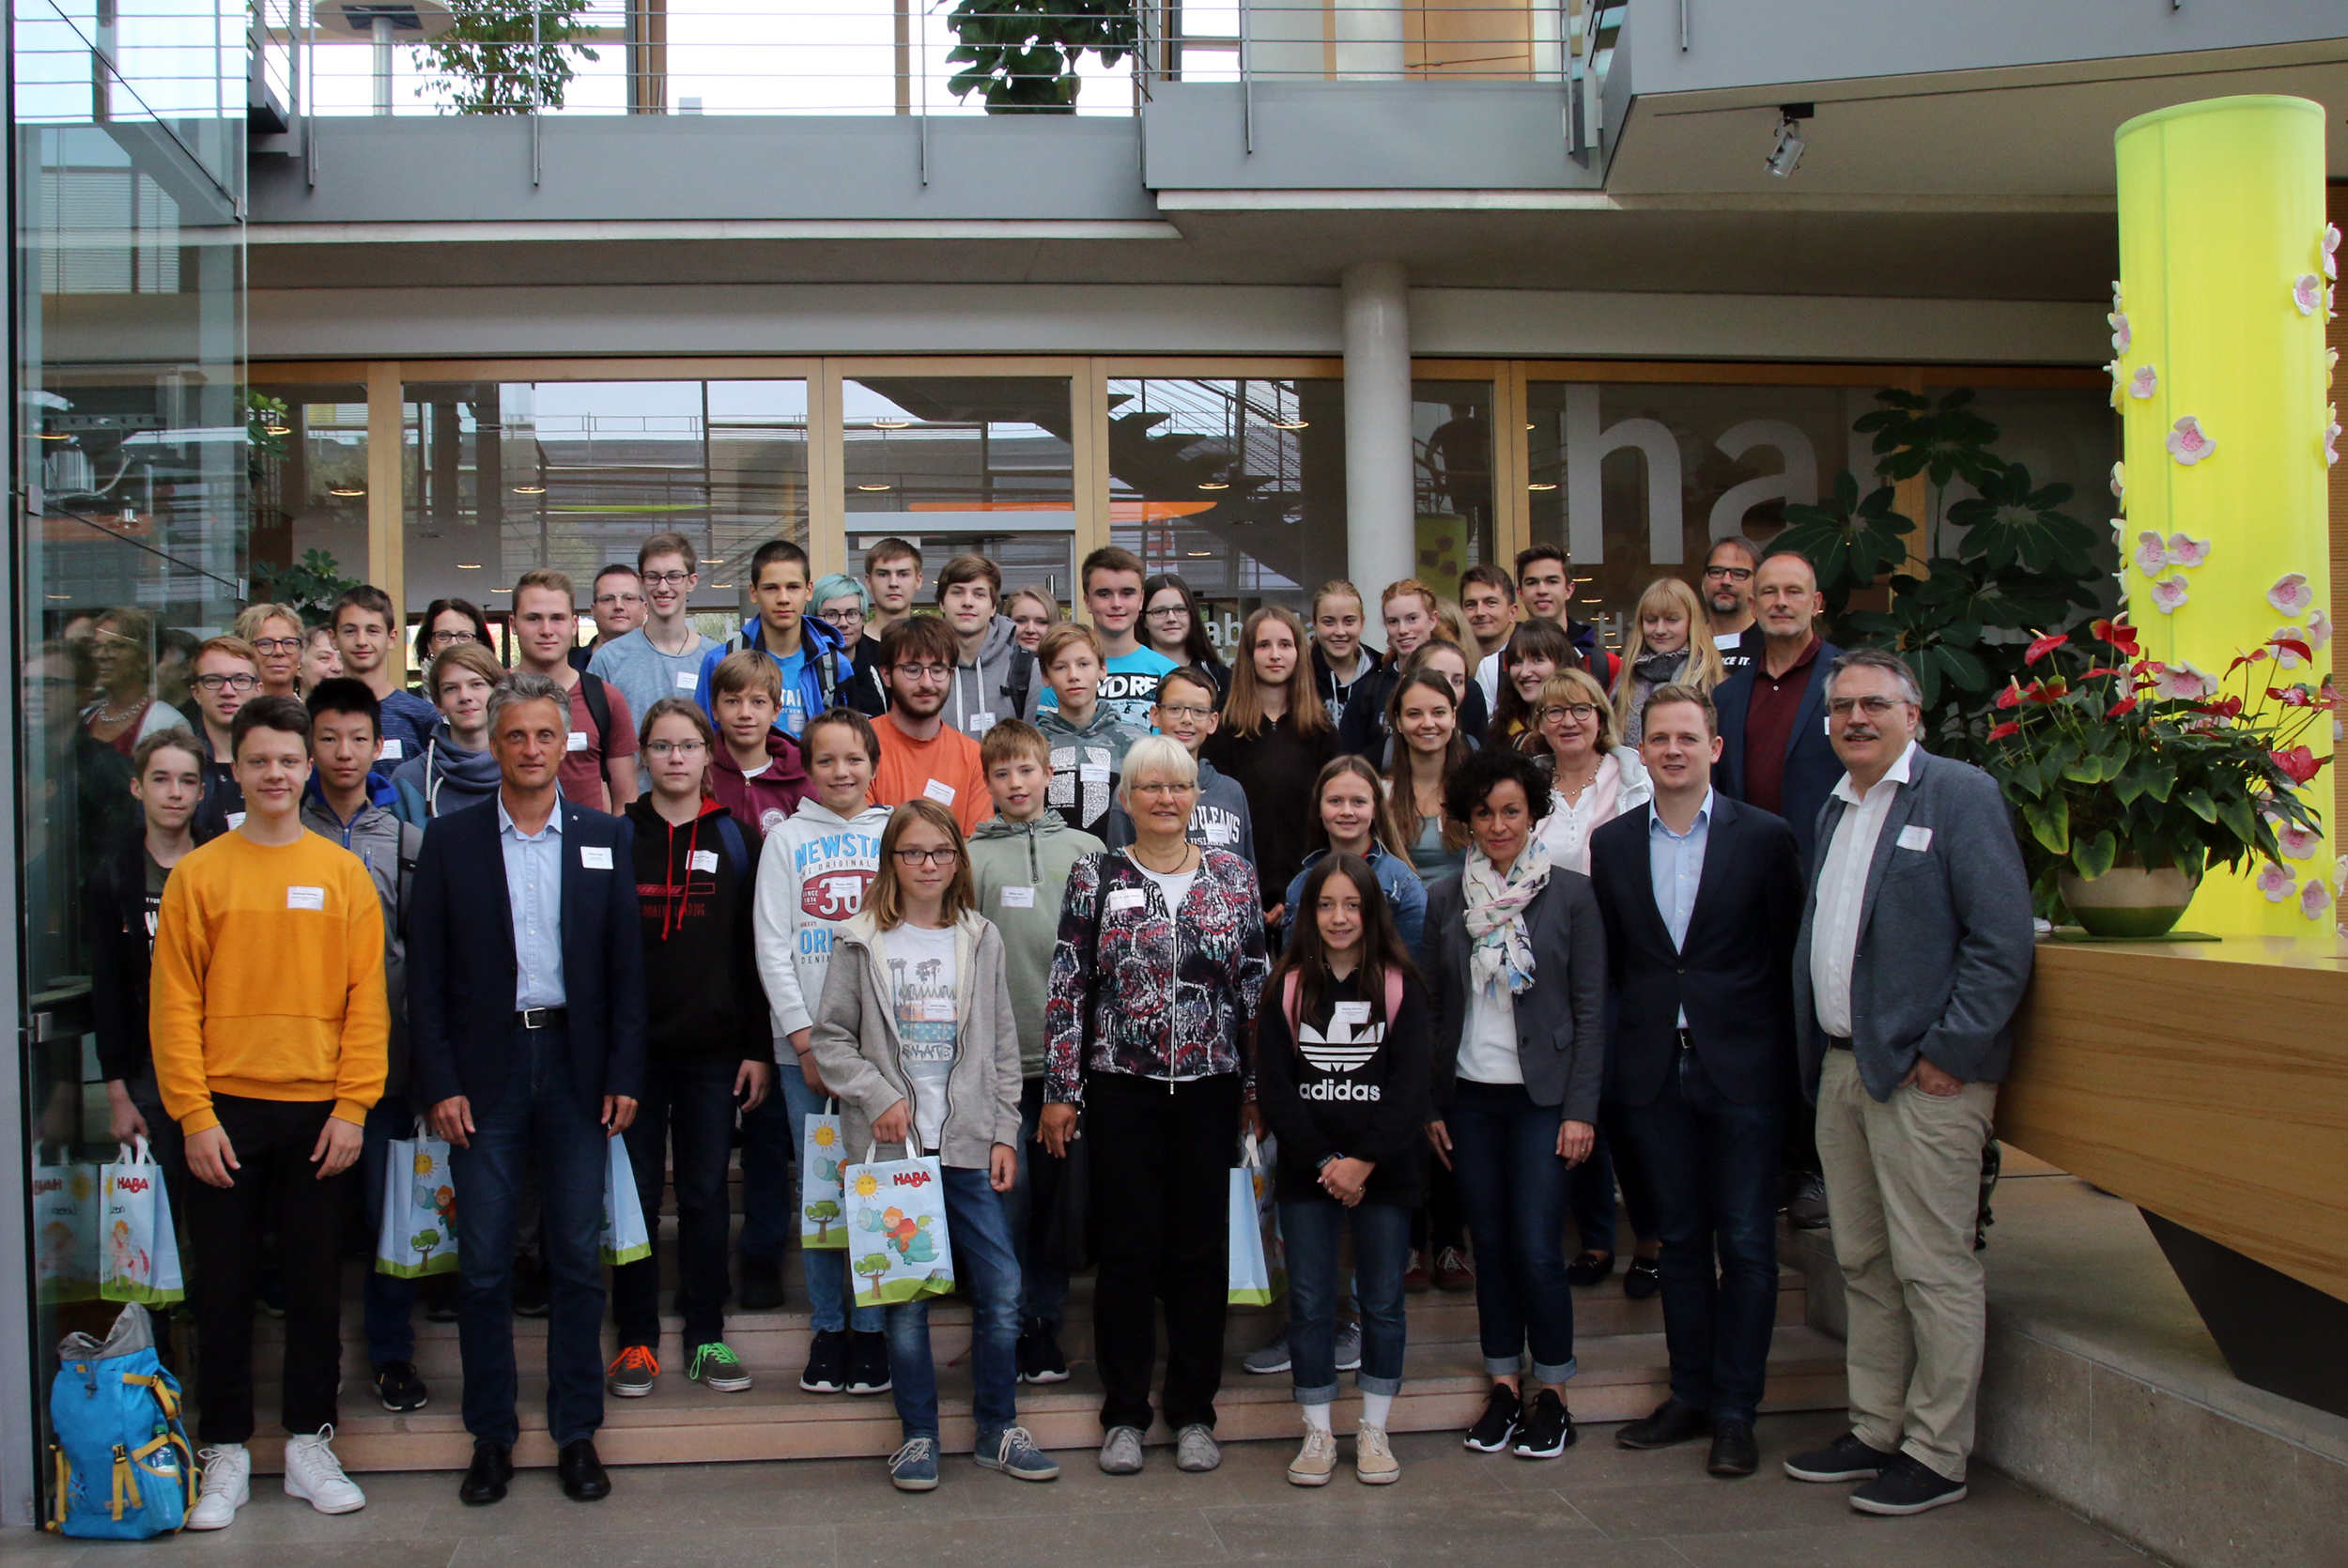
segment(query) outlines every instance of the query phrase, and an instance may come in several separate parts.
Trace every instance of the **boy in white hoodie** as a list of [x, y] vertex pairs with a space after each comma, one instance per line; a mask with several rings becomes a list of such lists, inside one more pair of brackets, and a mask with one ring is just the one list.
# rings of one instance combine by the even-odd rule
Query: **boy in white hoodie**
[[[829, 1092], [810, 1053], [813, 1007], [823, 993], [835, 929], [859, 911], [878, 867], [880, 839], [891, 808], [869, 804], [869, 792], [880, 749], [871, 721], [852, 709], [835, 708], [807, 722], [800, 738], [802, 759], [816, 792], [767, 836], [760, 858], [753, 905], [757, 966], [771, 1006], [779, 1082], [788, 1109], [793, 1148], [803, 1149], [806, 1116], [822, 1111]], [[880, 1394], [892, 1387], [883, 1309], [850, 1306], [849, 1274], [841, 1250], [802, 1249], [814, 1339], [800, 1386], [806, 1391]]]

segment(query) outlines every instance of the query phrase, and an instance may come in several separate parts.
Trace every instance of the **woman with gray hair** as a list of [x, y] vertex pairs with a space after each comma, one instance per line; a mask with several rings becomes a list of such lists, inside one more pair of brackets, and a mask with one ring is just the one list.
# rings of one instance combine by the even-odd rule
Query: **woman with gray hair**
[[1197, 762], [1178, 741], [1154, 735], [1134, 743], [1126, 757], [1119, 797], [1135, 828], [1128, 847], [1077, 860], [1066, 887], [1046, 1007], [1047, 1058], [1040, 1138], [1055, 1155], [1065, 1154], [1081, 1109], [1089, 1120], [1093, 1211], [1117, 1218], [1100, 1228], [1094, 1306], [1096, 1354], [1104, 1391], [1101, 1468], [1115, 1475], [1143, 1468], [1142, 1437], [1152, 1422], [1149, 1385], [1156, 1350], [1155, 1308], [1163, 1300], [1168, 1344], [1163, 1413], [1177, 1435], [1178, 1468], [1210, 1471], [1221, 1461], [1213, 1429], [1223, 1363], [1227, 1294], [1227, 1182], [1239, 1129], [1252, 1022], [1269, 965], [1256, 872], [1235, 853], [1191, 844], [1185, 833], [1198, 794]]
[[862, 582], [845, 573], [833, 573], [815, 580], [809, 601], [814, 614], [840, 633], [853, 662], [851, 679], [838, 689], [838, 703], [875, 717], [887, 711], [887, 698], [878, 673], [878, 638], [865, 636], [872, 608], [871, 596]]

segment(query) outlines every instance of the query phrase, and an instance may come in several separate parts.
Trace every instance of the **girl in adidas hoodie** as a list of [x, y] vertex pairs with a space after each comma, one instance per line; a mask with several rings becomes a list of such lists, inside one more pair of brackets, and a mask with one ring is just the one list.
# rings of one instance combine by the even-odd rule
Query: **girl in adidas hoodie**
[[1287, 1262], [1290, 1316], [1288, 1334], [1295, 1392], [1307, 1435], [1288, 1473], [1295, 1485], [1327, 1484], [1338, 1457], [1330, 1417], [1336, 1391], [1335, 1335], [1341, 1237], [1350, 1215], [1363, 1347], [1357, 1380], [1364, 1405], [1356, 1443], [1356, 1474], [1362, 1483], [1385, 1483], [1399, 1478], [1386, 1437], [1387, 1415], [1401, 1380], [1405, 1343], [1404, 1284], [1411, 1218], [1421, 1197], [1423, 1129], [1429, 1112], [1429, 1007], [1375, 872], [1356, 855], [1332, 851], [1305, 874], [1288, 945], [1262, 992], [1255, 1062], [1258, 1104], [1277, 1140], [1276, 1195]]
[[[869, 805], [869, 792], [879, 755], [871, 720], [851, 709], [834, 709], [808, 721], [798, 746], [815, 792], [767, 835], [762, 851], [754, 898], [755, 945], [759, 971], [771, 1008], [774, 1047], [794, 1148], [804, 1148], [806, 1116], [822, 1111], [829, 1091], [813, 1061], [811, 1036], [813, 1007], [823, 992], [836, 928], [859, 912], [878, 868], [880, 840], [890, 808]], [[891, 1387], [884, 1313], [877, 1307], [850, 1307], [849, 1277], [842, 1251], [811, 1248], [802, 1250], [814, 1338], [800, 1387], [807, 1391], [879, 1394]]]

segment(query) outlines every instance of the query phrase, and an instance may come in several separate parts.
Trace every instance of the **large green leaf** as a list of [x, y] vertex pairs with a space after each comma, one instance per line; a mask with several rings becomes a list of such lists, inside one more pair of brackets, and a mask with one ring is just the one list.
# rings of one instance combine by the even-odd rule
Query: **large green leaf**
[[1770, 552], [1796, 551], [1811, 561], [1831, 604], [1839, 605], [1851, 590], [1871, 584], [1878, 574], [1906, 558], [1905, 536], [1914, 531], [1914, 522], [1892, 510], [1893, 491], [1886, 485], [1861, 497], [1855, 478], [1846, 471], [1838, 475], [1828, 499], [1821, 504], [1789, 504], [1784, 509], [1787, 526], [1770, 545]]
[[2066, 799], [2059, 792], [2039, 803], [2025, 805], [2022, 808], [2023, 818], [2036, 839], [2049, 853], [2063, 854], [2069, 848], [2069, 813]]
[[2019, 565], [2035, 574], [2085, 575], [2093, 570], [2091, 553], [2096, 539], [2085, 527], [2058, 510], [2074, 494], [2070, 485], [2058, 484], [2033, 489], [2029, 470], [2017, 463], [1976, 483], [1977, 496], [1949, 507], [1947, 521], [1966, 530], [1959, 546], [1960, 559], [1983, 561], [1996, 573]]
[[1934, 486], [1944, 487], [1956, 478], [1978, 486], [2002, 465], [1985, 449], [1998, 438], [1999, 428], [1971, 409], [1972, 390], [1958, 387], [1933, 403], [1917, 394], [1887, 390], [1876, 395], [1886, 407], [1853, 423], [1855, 431], [1873, 434], [1877, 476], [1895, 483], [1923, 473]]
[[2092, 878], [2101, 876], [2109, 870], [2116, 858], [2117, 845], [2114, 835], [2109, 830], [2102, 830], [2084, 839], [2074, 841], [2071, 852], [2072, 863], [2082, 877]]

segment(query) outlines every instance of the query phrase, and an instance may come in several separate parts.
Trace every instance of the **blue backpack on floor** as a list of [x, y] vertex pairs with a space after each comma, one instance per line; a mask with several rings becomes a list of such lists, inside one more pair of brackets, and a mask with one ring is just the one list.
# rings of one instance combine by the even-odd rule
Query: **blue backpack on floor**
[[102, 1345], [85, 1332], [70, 1334], [59, 1345], [60, 1365], [51, 1395], [56, 1491], [50, 1529], [70, 1537], [140, 1540], [181, 1530], [197, 1493], [197, 1468], [180, 1420], [180, 1385], [157, 1359], [147, 1308], [134, 1304], [126, 1307]]

